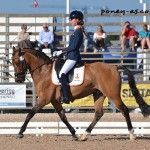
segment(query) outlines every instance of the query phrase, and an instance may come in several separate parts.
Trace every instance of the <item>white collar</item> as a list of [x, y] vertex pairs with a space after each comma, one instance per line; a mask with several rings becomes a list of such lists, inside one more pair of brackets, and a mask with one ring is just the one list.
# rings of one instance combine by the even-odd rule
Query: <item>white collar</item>
[[80, 26], [77, 25], [75, 27], [74, 25], [74, 30], [78, 29], [76, 28]]

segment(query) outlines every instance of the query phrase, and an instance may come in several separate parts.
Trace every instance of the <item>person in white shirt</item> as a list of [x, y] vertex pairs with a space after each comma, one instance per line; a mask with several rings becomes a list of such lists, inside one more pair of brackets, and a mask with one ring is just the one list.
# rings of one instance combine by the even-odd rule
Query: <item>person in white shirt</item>
[[94, 33], [93, 39], [95, 42], [95, 47], [94, 52], [97, 52], [97, 48], [101, 48], [102, 46], [102, 51], [104, 51], [106, 47], [105, 46], [105, 42], [106, 34], [103, 29], [101, 25], [99, 23], [98, 27], [98, 31]]
[[51, 49], [51, 53], [53, 53], [54, 49], [53, 40], [54, 42], [54, 36], [53, 32], [48, 29], [48, 27], [47, 23], [44, 23], [43, 25], [43, 29], [39, 34], [38, 42], [40, 43], [39, 50], [40, 51], [42, 52], [42, 49], [45, 48], [50, 48]]

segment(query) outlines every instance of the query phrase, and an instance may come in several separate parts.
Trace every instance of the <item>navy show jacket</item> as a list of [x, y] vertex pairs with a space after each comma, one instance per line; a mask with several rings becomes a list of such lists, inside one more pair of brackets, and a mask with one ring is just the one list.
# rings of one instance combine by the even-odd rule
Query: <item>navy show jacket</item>
[[63, 50], [63, 51], [67, 51], [67, 58], [65, 59], [73, 60], [77, 61], [81, 59], [80, 52], [79, 50], [83, 42], [83, 32], [81, 28], [78, 29], [77, 28], [71, 36], [70, 39], [69, 46], [64, 49]]

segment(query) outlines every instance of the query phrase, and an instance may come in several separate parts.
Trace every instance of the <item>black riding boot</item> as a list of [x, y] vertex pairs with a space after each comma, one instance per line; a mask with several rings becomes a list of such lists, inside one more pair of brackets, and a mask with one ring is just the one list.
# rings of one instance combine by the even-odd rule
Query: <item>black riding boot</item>
[[68, 97], [69, 91], [67, 83], [66, 75], [64, 74], [62, 74], [60, 80], [61, 86], [61, 90], [63, 94], [63, 98], [61, 98], [61, 102], [64, 103], [69, 104], [70, 103], [69, 100], [69, 95]]

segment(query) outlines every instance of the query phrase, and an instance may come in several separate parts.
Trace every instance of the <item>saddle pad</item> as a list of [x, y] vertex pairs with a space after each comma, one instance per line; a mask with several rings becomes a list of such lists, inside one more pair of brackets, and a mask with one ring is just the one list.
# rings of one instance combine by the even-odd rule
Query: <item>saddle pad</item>
[[[69, 83], [70, 86], [74, 86], [81, 85], [83, 83], [84, 77], [84, 72], [85, 66], [81, 66], [83, 67], [79, 67], [74, 69], [74, 73], [72, 82]], [[53, 84], [58, 85], [60, 85], [60, 83], [56, 73], [54, 65], [53, 64], [52, 76], [52, 80]]]

